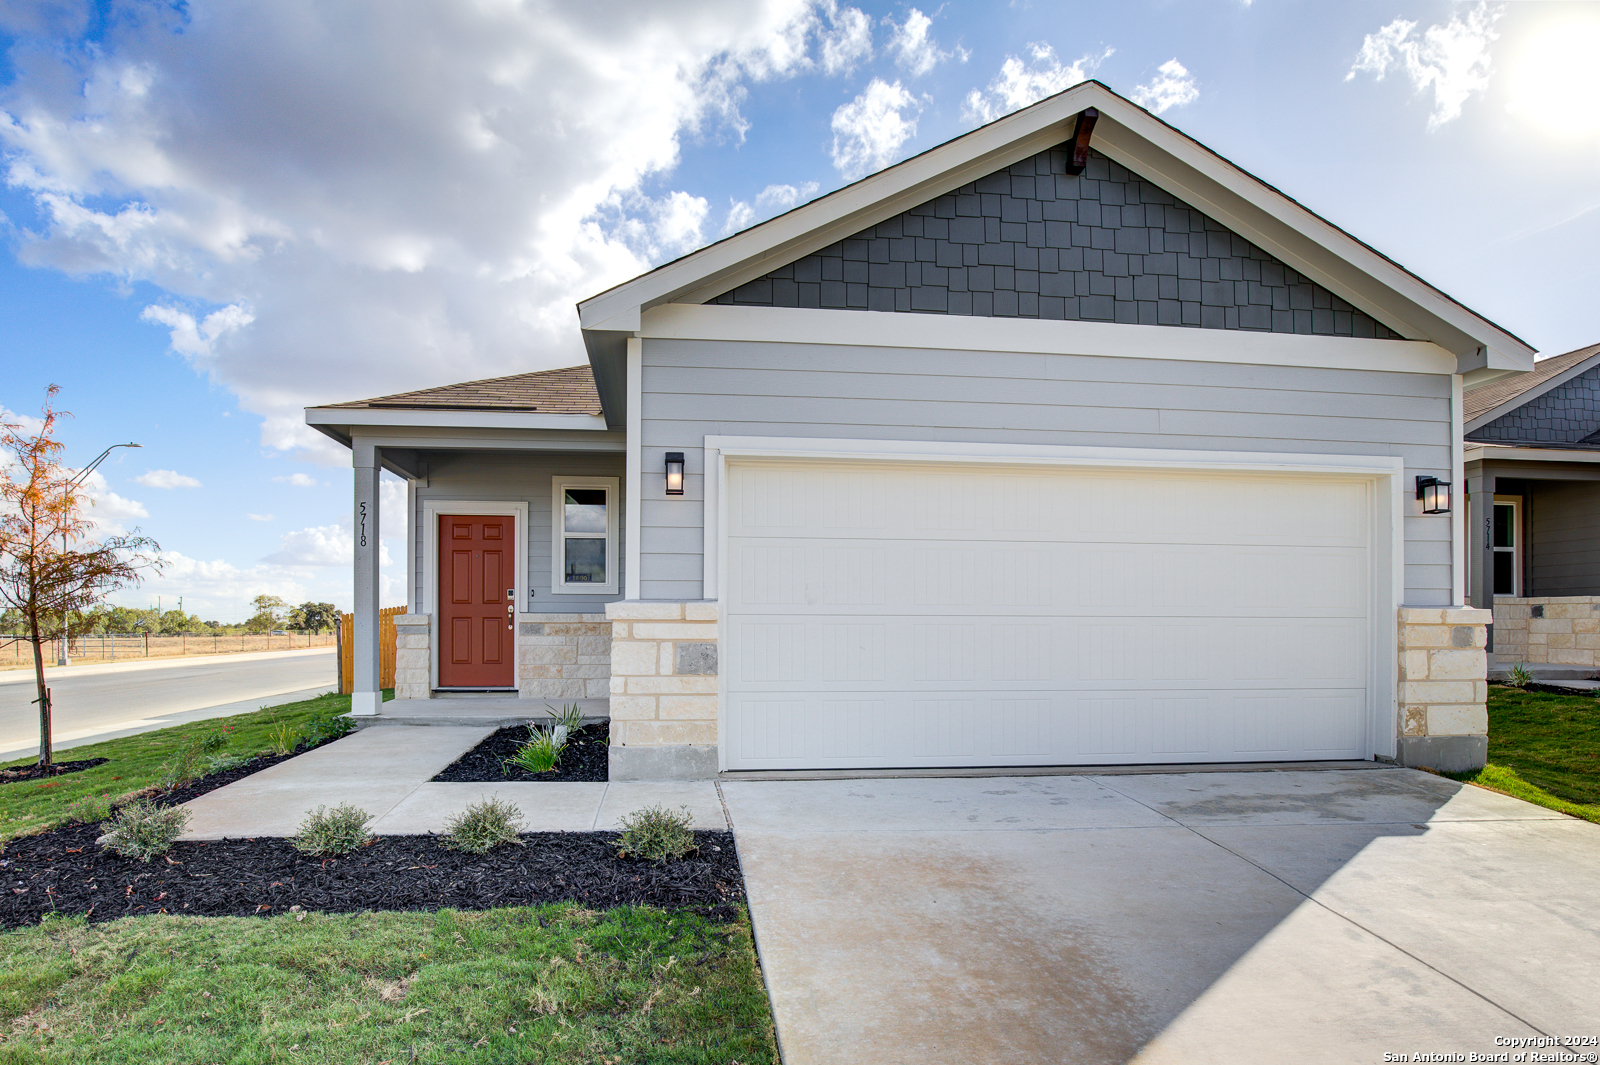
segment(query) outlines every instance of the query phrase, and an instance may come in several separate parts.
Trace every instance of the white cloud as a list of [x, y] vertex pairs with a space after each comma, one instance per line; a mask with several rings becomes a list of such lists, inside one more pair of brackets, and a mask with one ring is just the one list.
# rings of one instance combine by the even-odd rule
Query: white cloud
[[823, 70], [830, 75], [848, 73], [861, 61], [871, 58], [873, 53], [871, 18], [859, 9], [852, 7], [839, 8], [835, 0], [826, 0], [820, 10], [826, 14], [829, 24], [827, 28], [819, 31], [820, 59]]
[[17, 76], [0, 90], [0, 143], [8, 184], [37, 205], [40, 219], [19, 221], [20, 256], [31, 265], [155, 285], [171, 295], [151, 302], [145, 318], [170, 330], [174, 349], [197, 361], [263, 421], [263, 443], [331, 459], [331, 445], [298, 426], [304, 405], [582, 361], [573, 304], [702, 239], [707, 207], [701, 198], [659, 183], [677, 162], [684, 136], [743, 136], [742, 103], [749, 86], [814, 70], [840, 71], [869, 54], [871, 27], [854, 8], [787, 0], [630, 0], [611, 5], [431, 4], [402, 0], [373, 7], [334, 0], [244, 0], [221, 11], [205, 4], [150, 8], [149, 16], [96, 21], [89, 41], [83, 19], [21, 19], [11, 54]]
[[894, 161], [906, 141], [915, 134], [922, 103], [897, 81], [889, 84], [875, 77], [860, 95], [837, 109], [832, 118], [833, 139], [831, 152], [833, 164], [848, 181], [868, 173], [880, 169]]
[[1161, 114], [1173, 107], [1183, 106], [1199, 98], [1199, 90], [1195, 79], [1175, 57], [1158, 68], [1157, 76], [1147, 84], [1137, 86], [1132, 95], [1134, 101], [1156, 114]]
[[754, 204], [744, 201], [733, 201], [722, 231], [723, 235], [749, 227], [756, 222], [783, 212], [814, 196], [820, 187], [817, 182], [811, 181], [798, 186], [783, 184], [768, 185], [754, 200]]
[[173, 350], [192, 358], [208, 358], [213, 355], [215, 341], [251, 323], [255, 316], [238, 304], [232, 304], [207, 315], [199, 324], [192, 315], [172, 307], [161, 305], [146, 306], [140, 316], [141, 320], [159, 323], [169, 327], [170, 342]]
[[276, 519], [273, 514], [264, 514], [246, 513], [246, 518], [252, 521], [261, 522], [270, 522]]
[[286, 483], [294, 487], [308, 488], [317, 486], [319, 482], [315, 478], [303, 473], [297, 472], [289, 475], [275, 476], [271, 480], [280, 483]]
[[1025, 63], [1018, 56], [1008, 56], [997, 75], [985, 89], [972, 89], [964, 100], [963, 115], [967, 120], [980, 124], [987, 123], [1086, 80], [1115, 50], [1107, 46], [1099, 55], [1086, 54], [1067, 66], [1061, 64], [1052, 46], [1041, 41], [1029, 45], [1030, 62]]
[[135, 483], [146, 487], [159, 489], [198, 488], [202, 486], [198, 479], [170, 470], [150, 470], [134, 479]]
[[884, 19], [892, 31], [888, 50], [893, 53], [896, 63], [913, 77], [928, 73], [940, 62], [953, 58], [966, 63], [969, 53], [959, 46], [951, 51], [941, 50], [929, 33], [933, 21], [916, 7], [909, 8], [905, 21], [897, 26], [889, 16]]
[[97, 470], [88, 475], [82, 482], [82, 497], [86, 505], [83, 513], [90, 523], [89, 536], [96, 537], [127, 535], [130, 531], [128, 522], [149, 517], [149, 511], [138, 501], [123, 497], [109, 489], [108, 483], [102, 473]]
[[1360, 52], [1345, 80], [1350, 81], [1359, 73], [1369, 73], [1381, 82], [1391, 69], [1403, 70], [1417, 93], [1432, 90], [1433, 108], [1428, 127], [1431, 131], [1458, 117], [1467, 99], [1488, 89], [1492, 64], [1490, 46], [1499, 36], [1494, 28], [1504, 9], [1481, 3], [1464, 15], [1453, 14], [1448, 23], [1433, 25], [1415, 35], [1416, 22], [1398, 18], [1364, 39]]
[[289, 566], [351, 566], [354, 555], [354, 543], [351, 531], [338, 525], [303, 528], [281, 536], [279, 549], [263, 558], [266, 563]]

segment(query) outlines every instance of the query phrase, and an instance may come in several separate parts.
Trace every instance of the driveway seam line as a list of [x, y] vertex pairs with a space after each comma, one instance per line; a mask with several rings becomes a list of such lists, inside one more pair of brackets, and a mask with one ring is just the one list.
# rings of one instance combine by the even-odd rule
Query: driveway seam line
[[1549, 1038], [1550, 1034], [1511, 1009], [1497, 1002], [1481, 992], [1351, 917], [1311, 895], [1264, 866], [1166, 813], [1137, 798], [1102, 784], [1108, 790], [1149, 809], [1216, 847], [1250, 865], [1335, 917], [1350, 924], [1488, 1004], [1527, 1026], [1542, 1036]]

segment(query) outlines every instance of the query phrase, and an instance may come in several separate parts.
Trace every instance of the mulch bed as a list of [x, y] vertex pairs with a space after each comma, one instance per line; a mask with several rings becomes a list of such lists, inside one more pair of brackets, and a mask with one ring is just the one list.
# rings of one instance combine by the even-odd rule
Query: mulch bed
[[345, 913], [373, 910], [434, 911], [445, 907], [471, 910], [572, 901], [596, 910], [627, 904], [691, 909], [713, 919], [732, 920], [745, 894], [731, 832], [697, 831], [698, 852], [664, 865], [616, 857], [618, 832], [524, 834], [524, 846], [504, 846], [479, 856], [444, 848], [434, 836], [383, 837], [347, 856], [323, 859], [299, 853], [281, 838], [177, 842], [166, 855], [149, 863], [123, 858], [96, 846], [100, 825], [74, 825], [11, 841], [0, 860], [0, 928], [37, 924], [46, 913], [85, 914], [92, 923], [159, 913], [212, 916], [270, 915], [299, 910]]
[[516, 766], [504, 764], [529, 737], [528, 727], [519, 725], [500, 728], [434, 777], [431, 782], [496, 782], [507, 781], [604, 782], [608, 780], [609, 722], [588, 724], [568, 737], [568, 743], [554, 770], [542, 773], [531, 773]]
[[83, 771], [108, 762], [106, 757], [72, 761], [54, 761], [49, 770], [43, 770], [35, 763], [31, 765], [0, 770], [0, 785], [63, 775]]

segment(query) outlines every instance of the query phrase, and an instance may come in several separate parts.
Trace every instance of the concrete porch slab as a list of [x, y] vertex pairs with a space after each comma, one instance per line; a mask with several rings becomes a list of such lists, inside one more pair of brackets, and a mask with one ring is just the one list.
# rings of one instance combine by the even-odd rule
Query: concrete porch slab
[[461, 693], [437, 695], [430, 699], [394, 699], [383, 704], [383, 711], [375, 716], [349, 718], [357, 729], [364, 730], [379, 726], [398, 725], [455, 726], [491, 729], [546, 720], [568, 705], [577, 704], [589, 720], [609, 719], [609, 698], [561, 700]]

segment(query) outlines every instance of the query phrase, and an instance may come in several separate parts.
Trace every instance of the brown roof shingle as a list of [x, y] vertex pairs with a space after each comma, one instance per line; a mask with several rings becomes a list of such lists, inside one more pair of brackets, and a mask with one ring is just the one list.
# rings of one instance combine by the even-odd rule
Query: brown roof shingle
[[1532, 370], [1522, 374], [1514, 375], [1467, 390], [1463, 394], [1464, 421], [1470, 421], [1507, 402], [1532, 391], [1579, 363], [1600, 354], [1600, 343], [1560, 355], [1538, 360]]
[[325, 408], [380, 409], [480, 410], [599, 415], [603, 412], [590, 366], [577, 366], [461, 383], [362, 400], [324, 405]]

